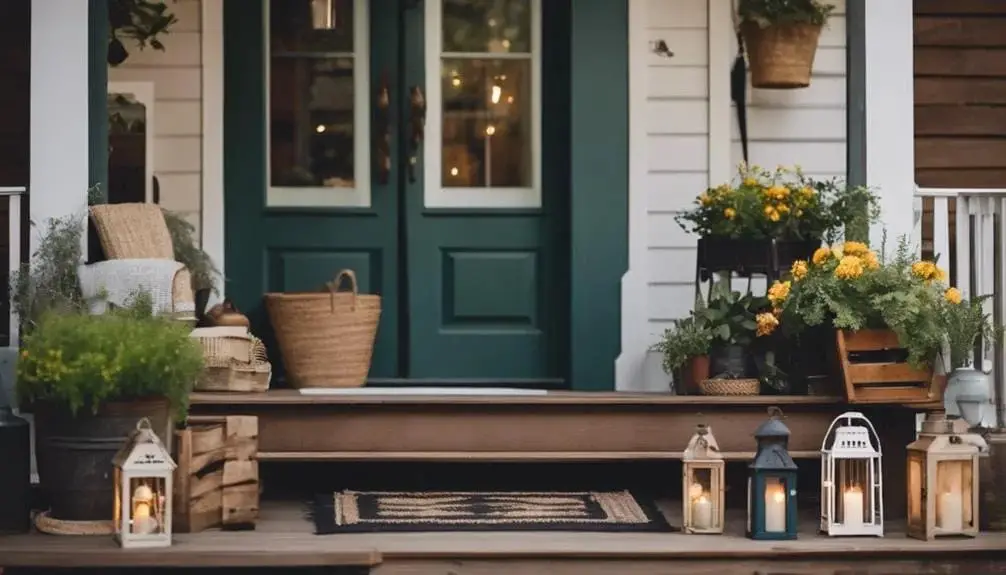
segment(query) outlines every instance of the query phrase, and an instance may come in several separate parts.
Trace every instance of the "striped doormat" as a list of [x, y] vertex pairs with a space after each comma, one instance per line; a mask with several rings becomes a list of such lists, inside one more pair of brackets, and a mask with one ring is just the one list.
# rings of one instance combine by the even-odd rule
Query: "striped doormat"
[[643, 531], [657, 532], [673, 530], [651, 501], [640, 501], [627, 491], [613, 492], [369, 492], [343, 491], [317, 497], [312, 512], [317, 534], [361, 532], [480, 531], [585, 531], [610, 532]]

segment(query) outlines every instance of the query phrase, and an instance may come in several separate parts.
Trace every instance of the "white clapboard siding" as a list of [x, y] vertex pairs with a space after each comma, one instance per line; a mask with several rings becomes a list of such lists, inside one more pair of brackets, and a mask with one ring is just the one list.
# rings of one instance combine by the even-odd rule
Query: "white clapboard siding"
[[[722, 0], [632, 0], [646, 2], [648, 12], [646, 36], [651, 43], [663, 40], [674, 54], [673, 59], [647, 52], [646, 149], [647, 255], [649, 342], [655, 341], [672, 320], [687, 315], [694, 303], [695, 237], [683, 231], [674, 220], [676, 214], [692, 205], [695, 197], [710, 185], [709, 120], [710, 110], [709, 2]], [[781, 165], [799, 165], [811, 176], [826, 178], [846, 175], [846, 29], [844, 0], [836, 0], [837, 12], [823, 33], [814, 64], [812, 83], [808, 89], [786, 91], [748, 90], [748, 127], [750, 160], [769, 169]], [[668, 376], [661, 371], [659, 355], [650, 353], [643, 370], [643, 381], [633, 384], [633, 388], [645, 390], [667, 389]], [[721, 144], [730, 147], [731, 160], [736, 166], [742, 158], [735, 108], [730, 107], [731, 139]], [[757, 282], [753, 289], [764, 290], [764, 282]], [[729, 70], [716, 70], [715, 74], [729, 74]]]
[[179, 212], [196, 226], [198, 240], [201, 221], [202, 189], [202, 97], [201, 0], [178, 0], [167, 4], [179, 20], [162, 39], [165, 51], [148, 49], [140, 50], [128, 46], [130, 57], [121, 66], [109, 68], [109, 80], [113, 82], [153, 82], [155, 98], [154, 172], [160, 183], [160, 203], [166, 208]]

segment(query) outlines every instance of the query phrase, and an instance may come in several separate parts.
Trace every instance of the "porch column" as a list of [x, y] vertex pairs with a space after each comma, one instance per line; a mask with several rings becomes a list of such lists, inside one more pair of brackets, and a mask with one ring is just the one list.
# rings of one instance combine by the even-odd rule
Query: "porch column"
[[885, 228], [890, 244], [911, 233], [913, 225], [914, 169], [914, 119], [913, 2], [909, 0], [886, 0], [882, 1], [863, 2], [864, 17], [865, 69], [865, 134], [866, 184], [877, 189], [881, 199], [882, 222], [872, 227], [870, 235], [871, 243], [879, 245]]
[[[86, 207], [89, 178], [89, 59], [88, 1], [78, 0], [31, 0], [30, 151], [29, 187], [31, 220], [40, 225], [50, 218], [82, 213]], [[37, 242], [37, 234], [32, 234], [32, 252]]]

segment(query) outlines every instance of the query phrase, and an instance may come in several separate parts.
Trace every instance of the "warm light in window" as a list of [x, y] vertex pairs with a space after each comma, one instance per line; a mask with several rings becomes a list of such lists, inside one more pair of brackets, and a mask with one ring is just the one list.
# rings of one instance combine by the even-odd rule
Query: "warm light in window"
[[457, 176], [459, 173], [459, 169], [456, 167], [452, 167], [450, 170], [451, 177], [452, 176]]
[[514, 98], [513, 96], [509, 96], [507, 99], [507, 103], [510, 104], [511, 104], [514, 102]]
[[496, 130], [495, 126], [491, 125], [488, 125], [485, 131], [486, 135], [491, 136], [495, 134]]
[[494, 84], [491, 91], [491, 99], [493, 104], [498, 104], [500, 100], [502, 90], [500, 86]]
[[455, 77], [451, 79], [452, 86], [456, 87], [460, 87], [462, 83], [462, 81], [460, 77]]
[[506, 39], [505, 38], [502, 42], [502, 46], [507, 49], [511, 48], [511, 44], [510, 40]]
[[326, 131], [326, 127], [323, 125], [319, 124], [315, 129], [318, 134], [323, 133]]

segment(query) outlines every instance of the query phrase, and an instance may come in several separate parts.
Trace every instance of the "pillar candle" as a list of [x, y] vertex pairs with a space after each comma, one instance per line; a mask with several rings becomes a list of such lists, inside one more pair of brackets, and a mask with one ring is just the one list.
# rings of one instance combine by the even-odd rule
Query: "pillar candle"
[[843, 493], [843, 519], [842, 524], [847, 527], [862, 527], [864, 523], [863, 514], [864, 502], [863, 493], [859, 488], [855, 487], [847, 490]]
[[948, 532], [960, 532], [963, 528], [963, 505], [961, 493], [952, 491], [938, 494], [937, 504], [938, 508], [937, 517], [937, 527]]
[[764, 528], [766, 532], [785, 532], [786, 528], [786, 496], [782, 485], [768, 485], [765, 489], [765, 515]]
[[713, 525], [713, 513], [711, 501], [704, 494], [692, 500], [691, 519], [692, 527], [698, 529], [710, 529]]

